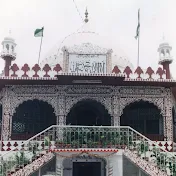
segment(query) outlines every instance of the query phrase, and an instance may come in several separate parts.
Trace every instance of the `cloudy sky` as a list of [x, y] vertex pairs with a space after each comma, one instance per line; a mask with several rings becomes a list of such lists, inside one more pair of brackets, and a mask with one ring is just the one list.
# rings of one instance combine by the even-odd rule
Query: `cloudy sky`
[[[154, 69], [157, 65], [158, 59], [158, 54], [157, 52], [158, 46], [164, 34], [166, 39], [173, 48], [172, 54], [175, 61], [176, 57], [176, 0], [75, 0], [82, 17], [84, 17], [85, 8], [88, 7], [90, 21], [92, 25], [100, 35], [108, 37], [113, 44], [121, 48], [126, 54], [135, 67], [136, 66], [137, 60], [137, 42], [134, 38], [137, 24], [137, 11], [140, 7], [141, 15], [141, 26], [140, 49], [140, 66], [145, 68], [151, 65]], [[67, 35], [76, 31], [82, 24], [82, 20], [78, 13], [72, 0], [0, 0], [0, 41], [2, 41], [4, 37], [8, 35], [9, 30], [11, 30], [11, 35], [15, 38], [17, 45], [17, 58], [15, 62], [21, 65], [25, 63], [33, 64], [37, 63], [40, 39], [33, 36], [34, 30], [43, 26], [45, 27], [43, 43], [41, 56], [41, 60], [44, 59], [48, 52], [55, 46], [59, 46], [60, 41]], [[172, 73], [176, 76], [176, 62], [174, 61], [171, 67]], [[0, 69], [4, 68], [2, 59], [0, 62]]]

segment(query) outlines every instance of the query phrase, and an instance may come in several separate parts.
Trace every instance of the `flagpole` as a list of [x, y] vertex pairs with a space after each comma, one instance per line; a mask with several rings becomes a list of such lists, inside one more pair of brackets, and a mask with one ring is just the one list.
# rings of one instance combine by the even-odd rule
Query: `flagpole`
[[137, 59], [138, 57], [137, 64], [137, 68], [139, 66], [139, 62], [140, 50], [139, 46], [141, 45], [139, 45], [140, 39], [140, 33], [139, 31], [138, 40], [138, 54]]
[[41, 38], [39, 53], [38, 62], [39, 65], [41, 51], [43, 38], [43, 34]]

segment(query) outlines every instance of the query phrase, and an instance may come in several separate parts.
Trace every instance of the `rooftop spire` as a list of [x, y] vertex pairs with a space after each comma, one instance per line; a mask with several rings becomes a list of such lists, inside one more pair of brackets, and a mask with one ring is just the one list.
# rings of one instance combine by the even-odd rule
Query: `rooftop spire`
[[85, 20], [84, 20], [86, 24], [89, 20], [88, 19], [88, 14], [89, 14], [87, 10], [87, 9], [86, 7], [85, 16]]
[[165, 36], [163, 32], [163, 37], [162, 38], [164, 42], [165, 40]]

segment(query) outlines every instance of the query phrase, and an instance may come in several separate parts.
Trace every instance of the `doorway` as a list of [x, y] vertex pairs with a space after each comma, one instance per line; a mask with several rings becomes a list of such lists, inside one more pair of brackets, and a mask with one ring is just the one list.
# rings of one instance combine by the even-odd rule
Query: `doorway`
[[106, 176], [106, 161], [104, 159], [100, 158], [83, 155], [82, 156], [78, 156], [73, 158], [66, 158], [63, 162], [63, 176]]
[[101, 162], [73, 162], [73, 176], [101, 176]]

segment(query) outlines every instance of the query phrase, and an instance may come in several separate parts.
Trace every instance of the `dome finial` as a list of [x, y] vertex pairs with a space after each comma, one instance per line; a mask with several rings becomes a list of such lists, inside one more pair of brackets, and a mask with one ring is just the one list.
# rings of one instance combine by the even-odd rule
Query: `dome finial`
[[85, 16], [85, 20], [84, 20], [86, 24], [89, 20], [88, 19], [88, 14], [89, 14], [87, 9], [86, 7]]
[[163, 39], [162, 37], [163, 41], [165, 41], [165, 36], [163, 32]]

